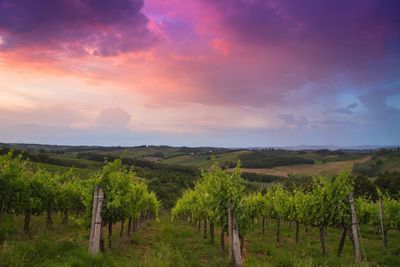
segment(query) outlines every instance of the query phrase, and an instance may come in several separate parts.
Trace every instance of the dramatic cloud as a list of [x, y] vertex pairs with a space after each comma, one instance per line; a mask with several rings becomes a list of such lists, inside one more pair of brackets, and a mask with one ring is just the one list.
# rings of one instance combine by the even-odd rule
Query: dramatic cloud
[[[0, 116], [3, 120], [0, 138], [11, 140], [19, 133], [21, 140], [29, 140], [32, 128], [42, 140], [55, 140], [50, 133], [69, 132], [79, 144], [79, 133], [86, 136], [84, 141], [88, 143], [92, 133], [98, 131], [103, 135], [96, 140], [109, 144], [113, 139], [130, 144], [152, 143], [187, 144], [255, 145], [318, 144], [358, 144], [362, 143], [381, 144], [400, 143], [400, 2], [396, 0], [328, 0], [324, 1], [304, 0], [187, 0], [144, 0], [0, 0]], [[56, 140], [69, 139], [66, 134]]]
[[316, 2], [312, 0], [299, 1], [287, 0], [278, 1], [270, 0], [224, 0], [218, 1], [204, 0], [216, 9], [219, 13], [219, 20], [239, 38], [244, 41], [266, 44], [278, 43], [301, 42], [315, 45], [315, 42], [322, 42], [328, 45], [348, 45], [364, 43], [369, 40], [383, 44], [394, 37], [393, 33], [399, 33], [400, 22], [398, 18], [398, 12], [400, 8], [400, 3], [395, 0], [380, 1], [376, 0], [356, 0], [320, 1]]
[[[398, 1], [357, 0], [345, 1], [316, 1], [230, 0], [213, 1], [207, 0], [193, 0], [183, 4], [179, 1], [173, 0], [165, 2], [150, 0], [146, 2], [146, 12], [165, 35], [168, 41], [167, 50], [161, 50], [162, 54], [159, 67], [163, 72], [157, 76], [170, 77], [172, 88], [167, 86], [157, 90], [156, 95], [163, 99], [170, 98], [168, 103], [179, 102], [190, 102], [225, 105], [237, 105], [257, 107], [275, 105], [284, 106], [286, 100], [301, 90], [306, 89], [313, 92], [304, 100], [317, 102], [324, 96], [336, 97], [344, 91], [350, 90], [357, 94], [364, 94], [383, 82], [395, 82], [400, 75], [400, 62], [395, 59], [400, 57], [400, 23], [398, 16], [400, 5]], [[341, 107], [346, 103], [338, 103]]]
[[155, 38], [147, 28], [148, 20], [141, 12], [143, 5], [143, 0], [119, 0], [115, 1], [103, 0], [37, 0], [33, 1], [27, 0], [0, 0], [0, 34], [1, 38], [0, 49], [5, 50], [28, 47], [37, 47], [52, 50], [61, 50], [74, 54], [88, 54], [108, 56], [124, 52], [146, 48], [154, 42]]

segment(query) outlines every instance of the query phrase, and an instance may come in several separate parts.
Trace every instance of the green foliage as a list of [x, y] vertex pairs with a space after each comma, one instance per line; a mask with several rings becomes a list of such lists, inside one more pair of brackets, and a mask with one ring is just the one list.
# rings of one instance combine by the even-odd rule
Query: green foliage
[[261, 174], [248, 172], [244, 172], [243, 171], [242, 176], [246, 181], [252, 182], [256, 182], [269, 183], [281, 180], [284, 178], [280, 176], [265, 174]]
[[357, 197], [364, 197], [369, 199], [376, 200], [377, 198], [377, 193], [376, 189], [377, 187], [371, 180], [364, 176], [356, 176], [354, 179], [354, 196]]
[[390, 196], [394, 198], [400, 198], [400, 172], [396, 171], [392, 172], [387, 171], [382, 173], [381, 173], [375, 181], [375, 185], [382, 191]]
[[[172, 211], [173, 216], [177, 216], [180, 214], [184, 214], [189, 215], [191, 220], [204, 219], [212, 221], [224, 229], [227, 227], [227, 211], [229, 207], [235, 212], [241, 208], [241, 199], [245, 190], [245, 182], [241, 176], [240, 164], [236, 167], [234, 171], [230, 173], [221, 169], [215, 161], [213, 165], [208, 171], [203, 171], [201, 180], [195, 185], [194, 189], [186, 191], [176, 204]], [[238, 224], [242, 224], [240, 218], [238, 218]]]
[[305, 175], [300, 175], [290, 174], [289, 176], [282, 179], [282, 183], [286, 190], [292, 191], [296, 189], [300, 189], [304, 191], [310, 191], [313, 183], [313, 179], [311, 176]]
[[[394, 199], [384, 195], [381, 195], [382, 200], [383, 214], [384, 230], [396, 230], [400, 229], [400, 201]], [[356, 201], [359, 219], [362, 223], [367, 224], [374, 225], [380, 227], [381, 220], [380, 222], [379, 208], [378, 203], [360, 197]]]
[[356, 163], [353, 165], [352, 172], [357, 175], [365, 176], [369, 177], [373, 177], [377, 175], [379, 173], [380, 169], [379, 165], [374, 161], [371, 162], [357, 163]]
[[[129, 218], [132, 219], [138, 219], [141, 215], [146, 216], [153, 216], [157, 219], [160, 203], [153, 192], [149, 192], [146, 184], [136, 179], [135, 173], [131, 169], [127, 169], [123, 167], [120, 160], [116, 160], [106, 164], [100, 173], [94, 175], [93, 179], [102, 189], [104, 193], [104, 203], [101, 216], [109, 225], [114, 224], [119, 221], [123, 221]], [[91, 207], [86, 210], [91, 211]]]
[[129, 218], [138, 218], [141, 214], [157, 216], [160, 204], [155, 194], [148, 191], [146, 184], [136, 179], [134, 172], [122, 167], [120, 159], [111, 163], [107, 163], [99, 173], [95, 173], [88, 179], [81, 179], [71, 170], [63, 174], [53, 174], [41, 169], [37, 170], [20, 156], [15, 158], [12, 151], [0, 157], [0, 188], [1, 192], [0, 199], [1, 207], [0, 218], [5, 212], [13, 214], [25, 214], [24, 232], [29, 233], [30, 215], [38, 215], [47, 212], [47, 226], [52, 225], [52, 213], [62, 211], [65, 217], [70, 213], [77, 214], [86, 213], [87, 217], [82, 222], [89, 226], [93, 200], [93, 190], [96, 183], [103, 188], [105, 195], [105, 202], [102, 212], [103, 218], [112, 223]]
[[28, 190], [28, 183], [25, 178], [30, 177], [30, 175], [27, 175], [27, 169], [26, 162], [22, 160], [22, 157], [18, 157], [14, 158], [12, 151], [0, 157], [0, 218], [6, 212], [12, 212], [19, 208], [20, 204], [15, 201], [28, 201], [29, 199], [23, 195], [24, 191]]

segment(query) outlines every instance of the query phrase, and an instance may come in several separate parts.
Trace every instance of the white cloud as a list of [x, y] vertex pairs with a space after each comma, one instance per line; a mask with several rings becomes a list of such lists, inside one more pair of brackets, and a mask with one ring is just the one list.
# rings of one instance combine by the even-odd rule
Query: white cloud
[[108, 108], [100, 112], [100, 113], [96, 120], [96, 126], [100, 128], [104, 128], [114, 130], [121, 130], [128, 129], [129, 123], [131, 119], [131, 115], [120, 107], [116, 107], [114, 108]]

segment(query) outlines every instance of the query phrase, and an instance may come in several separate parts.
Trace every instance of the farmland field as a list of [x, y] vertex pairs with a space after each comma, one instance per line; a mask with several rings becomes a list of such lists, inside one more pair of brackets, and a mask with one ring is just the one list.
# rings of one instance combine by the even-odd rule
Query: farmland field
[[280, 176], [287, 176], [291, 174], [309, 175], [312, 176], [317, 175], [328, 176], [332, 176], [337, 174], [343, 170], [351, 171], [352, 167], [355, 163], [362, 163], [370, 159], [368, 155], [367, 157], [359, 159], [351, 160], [347, 160], [332, 162], [309, 165], [307, 164], [303, 164], [290, 166], [286, 166], [270, 168], [256, 168], [258, 169], [244, 168], [243, 171], [246, 172], [251, 172], [256, 173], [273, 175]]

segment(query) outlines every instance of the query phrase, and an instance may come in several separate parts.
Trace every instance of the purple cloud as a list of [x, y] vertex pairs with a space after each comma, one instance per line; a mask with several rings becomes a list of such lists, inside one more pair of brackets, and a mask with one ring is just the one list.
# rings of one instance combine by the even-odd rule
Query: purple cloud
[[156, 38], [147, 28], [148, 19], [141, 11], [143, 4], [143, 0], [57, 0], [12, 0], [0, 0], [0, 35], [4, 43], [0, 46], [0, 50], [8, 50], [23, 47], [37, 46], [80, 54], [92, 54], [106, 56], [146, 48], [153, 44]]
[[248, 41], [267, 43], [283, 41], [292, 41], [301, 40], [306, 42], [315, 41], [322, 41], [348, 44], [362, 38], [388, 37], [388, 33], [399, 32], [400, 23], [398, 16], [400, 9], [400, 2], [395, 0], [380, 1], [376, 0], [353, 0], [319, 1], [307, 0], [303, 1], [285, 0], [278, 1], [270, 0], [223, 0], [217, 1], [203, 0], [216, 8], [220, 13], [222, 22], [232, 30], [238, 37]]
[[289, 127], [294, 127], [298, 129], [305, 127], [309, 125], [309, 121], [307, 117], [301, 116], [296, 117], [295, 115], [289, 114], [282, 114], [278, 117], [282, 120], [283, 124], [284, 127], [288, 126]]
[[[372, 0], [305, 1], [285, 0], [280, 1], [270, 0], [199, 0], [216, 11], [215, 19], [221, 26], [221, 34], [231, 43], [247, 51], [247, 57], [259, 62], [258, 67], [253, 64], [247, 67], [244, 60], [236, 66], [242, 70], [236, 70], [229, 65], [212, 72], [218, 74], [217, 79], [211, 74], [204, 78], [201, 85], [205, 84], [214, 91], [206, 92], [215, 101], [219, 99], [218, 94], [225, 96], [225, 102], [230, 101], [230, 97], [239, 102], [254, 106], [260, 106], [270, 103], [282, 103], [287, 95], [293, 94], [305, 87], [315, 87], [313, 95], [308, 96], [313, 101], [318, 101], [321, 96], [337, 96], [342, 91], [352, 90], [357, 94], [363, 94], [382, 83], [397, 82], [400, 74], [400, 19], [400, 2], [393, 0], [384, 1]], [[354, 112], [354, 107], [343, 107], [334, 111], [351, 116]], [[238, 49], [234, 57], [240, 57], [243, 50]], [[230, 80], [239, 80], [239, 82], [230, 82]], [[344, 84], [352, 86], [350, 90]], [[337, 83], [340, 79], [343, 84]]]
[[354, 115], [354, 113], [353, 109], [357, 107], [357, 103], [353, 103], [343, 108], [339, 108], [328, 110], [330, 111], [342, 114], [349, 115]]
[[[280, 1], [270, 0], [223, 0], [217, 1], [203, 0], [218, 12], [220, 23], [235, 41], [245, 44], [250, 44], [262, 47], [285, 47], [288, 54], [302, 55], [300, 59], [310, 77], [319, 78], [340, 71], [353, 76], [355, 80], [357, 75], [364, 76], [367, 71], [378, 73], [375, 68], [378, 64], [384, 60], [390, 61], [400, 55], [400, 2], [395, 0], [380, 1], [376, 0], [353, 0], [319, 1], [307, 0], [303, 1], [285, 0]], [[392, 66], [397, 63], [391, 61]]]

